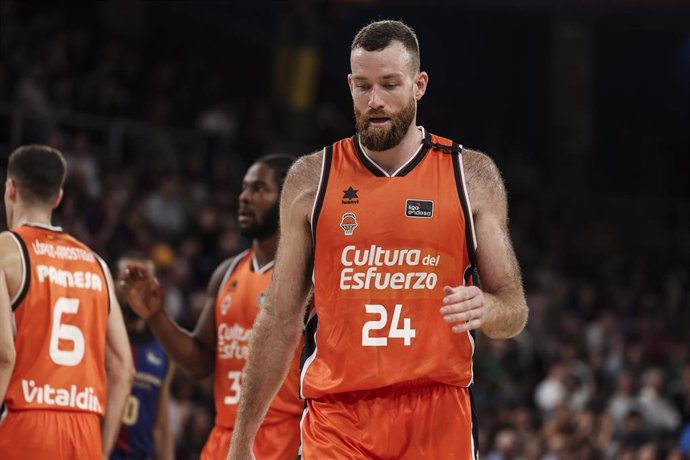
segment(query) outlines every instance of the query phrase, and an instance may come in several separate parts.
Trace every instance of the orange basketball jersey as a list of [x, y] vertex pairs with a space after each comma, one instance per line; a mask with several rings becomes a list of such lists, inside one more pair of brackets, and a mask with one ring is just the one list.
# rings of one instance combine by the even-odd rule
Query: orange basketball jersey
[[35, 225], [23, 225], [10, 230], [23, 255], [23, 284], [12, 303], [17, 330], [15, 344], [17, 358], [5, 400], [9, 410], [36, 409], [87, 412], [104, 415], [106, 400], [105, 350], [107, 321], [110, 305], [109, 288], [102, 260], [83, 244], [57, 227], [47, 227]]
[[440, 313], [444, 287], [472, 283], [475, 241], [472, 219], [464, 183], [461, 147], [447, 139], [424, 133], [424, 140], [415, 155], [393, 175], [387, 174], [366, 155], [357, 136], [342, 140], [325, 149], [320, 183], [312, 215], [314, 247], [314, 300], [306, 330], [304, 361], [301, 372], [301, 395], [306, 398], [318, 398], [328, 394], [373, 389], [420, 380], [464, 387], [471, 385], [474, 342], [471, 334], [454, 334]]
[[[263, 305], [266, 293], [272, 274], [273, 262], [260, 268], [256, 262], [252, 249], [237, 256], [230, 266], [220, 287], [216, 302], [215, 316], [217, 332], [217, 342], [214, 391], [216, 412], [216, 425], [230, 429], [234, 427], [240, 397], [242, 373], [248, 356], [249, 341], [255, 319]], [[263, 424], [277, 423], [292, 417], [299, 417], [305, 407], [299, 398], [299, 356], [295, 355], [288, 375], [270, 407]]]

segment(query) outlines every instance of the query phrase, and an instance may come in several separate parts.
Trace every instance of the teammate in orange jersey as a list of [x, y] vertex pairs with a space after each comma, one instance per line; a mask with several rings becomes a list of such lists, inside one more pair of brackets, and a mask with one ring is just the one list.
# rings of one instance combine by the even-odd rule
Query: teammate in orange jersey
[[[301, 335], [302, 306], [313, 288], [313, 305], [306, 328], [305, 349], [301, 373], [301, 395], [308, 400], [302, 422], [302, 453], [304, 459], [472, 459], [477, 457], [477, 427], [471, 403], [473, 329], [493, 338], [512, 338], [525, 327], [527, 310], [519, 268], [508, 233], [506, 193], [498, 170], [489, 156], [469, 150], [416, 126], [417, 103], [426, 92], [429, 76], [420, 70], [418, 41], [413, 31], [400, 21], [378, 21], [361, 29], [352, 43], [348, 81], [353, 100], [358, 134], [298, 160], [287, 176], [281, 202], [281, 237], [274, 276], [267, 295], [267, 303], [257, 319], [245, 374], [244, 386], [229, 459], [250, 459], [250, 447], [264, 412], [289, 367], [290, 359]], [[481, 289], [474, 281], [475, 265], [481, 278]]]
[[47, 146], [29, 145], [15, 150], [9, 157], [4, 199], [10, 231], [0, 234], [0, 270], [5, 272], [7, 289], [14, 313], [16, 362], [4, 400], [9, 412], [0, 423], [0, 450], [3, 459], [79, 459], [108, 458], [117, 434], [134, 372], [129, 345], [120, 307], [115, 296], [113, 280], [105, 263], [85, 245], [51, 224], [52, 210], [60, 203], [66, 167], [62, 153]]
[[[215, 425], [201, 455], [201, 459], [224, 459], [228, 451], [240, 395], [242, 372], [245, 365], [249, 340], [254, 320], [264, 303], [265, 291], [272, 275], [273, 263], [278, 237], [278, 202], [285, 176], [294, 159], [284, 155], [272, 155], [260, 159], [249, 168], [243, 180], [243, 190], [239, 198], [239, 222], [241, 234], [252, 239], [252, 248], [224, 262], [217, 268], [208, 285], [206, 304], [194, 331], [191, 335], [178, 327], [166, 314], [162, 307], [162, 293], [158, 282], [144, 271], [132, 265], [121, 286], [130, 306], [145, 319], [157, 338], [175, 362], [194, 377], [203, 378], [215, 371], [214, 394], [216, 413]], [[298, 357], [293, 353], [291, 370], [274, 399], [272, 395], [270, 407], [256, 438], [254, 453], [259, 460], [294, 460], [297, 456], [300, 438], [299, 423], [304, 404], [298, 398]]]

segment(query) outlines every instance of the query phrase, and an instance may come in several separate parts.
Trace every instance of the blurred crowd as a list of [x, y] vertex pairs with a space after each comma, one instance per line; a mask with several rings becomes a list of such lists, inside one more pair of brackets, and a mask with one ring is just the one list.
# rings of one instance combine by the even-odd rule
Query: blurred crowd
[[[247, 247], [238, 232], [235, 213], [242, 175], [256, 155], [276, 150], [272, 127], [277, 114], [259, 94], [248, 101], [232, 98], [223, 84], [223, 74], [190, 53], [168, 62], [155, 61], [125, 40], [107, 40], [92, 30], [73, 27], [59, 14], [40, 16], [29, 22], [16, 17], [10, 1], [0, 3], [0, 103], [11, 104], [29, 114], [21, 142], [45, 142], [65, 152], [69, 171], [63, 202], [55, 214], [55, 221], [113, 263], [125, 252], [138, 251], [151, 255], [165, 290], [167, 312], [186, 328], [193, 328], [204, 304], [206, 283], [219, 262]], [[478, 338], [475, 353], [473, 397], [479, 416], [481, 454], [489, 460], [690, 459], [690, 268], [681, 258], [667, 259], [668, 254], [652, 254], [606, 243], [614, 220], [593, 231], [585, 218], [553, 219], [555, 205], [529, 187], [511, 193], [511, 228], [526, 287], [531, 316], [526, 330], [512, 341]], [[214, 420], [212, 381], [194, 383], [179, 370], [173, 382], [170, 418], [178, 459], [197, 458]], [[56, 114], [74, 111], [142, 122], [146, 127], [125, 138], [115, 159], [99, 133], [61, 126]], [[330, 107], [321, 111], [332, 128], [320, 132], [350, 135], [349, 114], [329, 117]], [[525, 182], [516, 176], [526, 172], [496, 157], [509, 185]], [[197, 135], [183, 140], [167, 132], [170, 125], [189, 127]], [[243, 103], [251, 108], [241, 120], [235, 115]], [[576, 214], [587, 212], [586, 196]], [[675, 231], [655, 238], [677, 237]], [[287, 153], [303, 154], [306, 150], [295, 149]]]

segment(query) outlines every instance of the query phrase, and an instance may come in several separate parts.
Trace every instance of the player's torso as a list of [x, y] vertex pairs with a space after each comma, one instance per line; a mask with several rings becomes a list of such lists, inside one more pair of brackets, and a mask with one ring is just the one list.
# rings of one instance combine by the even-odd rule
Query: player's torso
[[116, 449], [122, 452], [151, 455], [154, 448], [153, 432], [157, 418], [159, 398], [166, 379], [169, 367], [169, 359], [159, 343], [148, 330], [138, 334], [130, 334], [132, 353], [136, 371], [135, 377], [130, 394], [125, 407], [122, 426], [116, 444]]
[[17, 333], [15, 340], [17, 359], [5, 400], [10, 410], [41, 409], [104, 413], [106, 398], [105, 355], [106, 325], [110, 306], [109, 288], [101, 261], [83, 244], [56, 228], [24, 225], [12, 229], [13, 235], [23, 254], [23, 285], [13, 304]]
[[[217, 340], [214, 393], [216, 410], [216, 425], [228, 428], [233, 428], [238, 406], [243, 370], [247, 360], [249, 341], [254, 321], [263, 305], [272, 273], [273, 262], [263, 267], [258, 267], [253, 259], [253, 251], [249, 250], [237, 257], [228, 270], [217, 296], [215, 313]], [[298, 397], [298, 359], [293, 359], [291, 371], [272, 404], [263, 423], [282, 420], [288, 417], [293, 417], [301, 413], [303, 406]]]
[[[314, 398], [327, 394], [376, 388], [422, 379], [460, 386], [467, 386], [472, 379], [471, 361], [474, 342], [469, 334], [455, 335], [443, 320], [439, 310], [442, 305], [443, 287], [470, 283], [474, 245], [469, 206], [465, 204], [460, 154], [422, 145], [416, 155], [396, 174], [389, 178], [366, 156], [354, 138], [338, 142], [324, 152], [324, 170], [312, 217], [315, 244], [314, 263], [314, 306], [306, 331], [306, 351], [302, 374], [302, 395]], [[449, 140], [428, 136], [430, 142], [452, 145]]]

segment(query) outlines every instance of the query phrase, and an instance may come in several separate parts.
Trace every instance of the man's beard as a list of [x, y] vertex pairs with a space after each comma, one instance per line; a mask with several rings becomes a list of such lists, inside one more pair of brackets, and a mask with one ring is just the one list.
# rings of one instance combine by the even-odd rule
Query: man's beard
[[356, 126], [362, 145], [373, 151], [384, 151], [392, 148], [396, 146], [400, 143], [407, 132], [414, 119], [416, 112], [416, 102], [414, 98], [410, 98], [410, 102], [402, 109], [398, 112], [391, 115], [390, 118], [391, 126], [388, 128], [371, 127], [369, 119], [373, 116], [376, 119], [376, 112], [369, 112], [366, 116], [355, 107], [355, 116]]
[[240, 234], [245, 238], [262, 240], [271, 237], [278, 231], [279, 223], [279, 202], [276, 202], [270, 209], [266, 211], [260, 220], [256, 215], [253, 223], [248, 227], [244, 228], [240, 227]]

